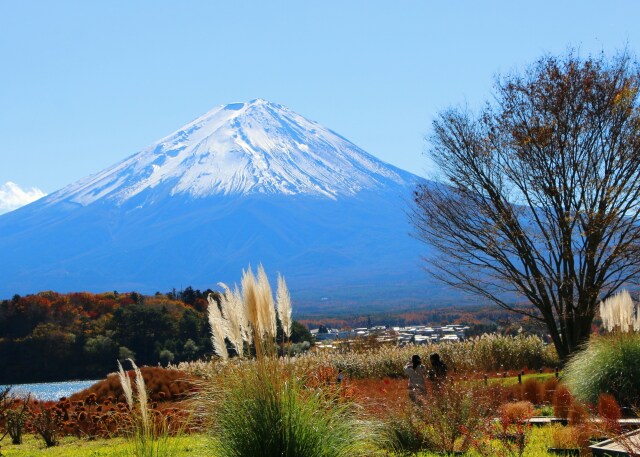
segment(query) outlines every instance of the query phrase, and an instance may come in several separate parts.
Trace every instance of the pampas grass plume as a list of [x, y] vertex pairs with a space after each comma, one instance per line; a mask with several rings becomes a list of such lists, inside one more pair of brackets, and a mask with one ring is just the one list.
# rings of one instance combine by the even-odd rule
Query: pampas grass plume
[[260, 319], [259, 307], [256, 288], [256, 281], [250, 266], [247, 271], [243, 271], [241, 280], [243, 300], [244, 300], [247, 319], [252, 327], [254, 334], [255, 345], [257, 344], [262, 334], [263, 330], [262, 323]]
[[148, 398], [146, 390], [146, 386], [141, 371], [132, 359], [128, 359], [132, 365], [135, 373], [135, 381], [137, 393], [138, 400], [140, 407], [140, 411], [143, 429], [147, 434], [150, 430], [150, 426], [147, 407]]
[[133, 407], [133, 394], [131, 382], [130, 378], [124, 370], [119, 360], [118, 363], [118, 367], [119, 369], [118, 374], [119, 378], [123, 391], [127, 404], [131, 410]]
[[225, 291], [221, 298], [222, 317], [227, 321], [225, 327], [227, 336], [234, 347], [238, 355], [242, 358], [244, 350], [243, 345], [246, 338], [246, 332], [243, 332], [243, 327], [246, 327], [244, 308], [243, 304], [237, 302], [237, 295], [233, 293], [225, 283], [218, 283]]
[[228, 353], [225, 340], [226, 333], [226, 323], [222, 316], [219, 308], [217, 302], [213, 299], [212, 294], [209, 294], [207, 298], [209, 303], [208, 308], [208, 318], [212, 332], [212, 342], [214, 350], [218, 356], [224, 360], [228, 360]]
[[292, 309], [290, 295], [284, 277], [279, 274], [278, 275], [277, 302], [278, 316], [282, 325], [284, 334], [289, 338], [291, 337], [292, 313]]
[[237, 285], [234, 285], [233, 296], [232, 294], [234, 306], [237, 307], [241, 322], [241, 331], [243, 340], [249, 344], [249, 345], [253, 343], [251, 328], [248, 318], [246, 310], [246, 306], [243, 299], [243, 296]]
[[257, 285], [256, 289], [259, 302], [259, 311], [261, 323], [263, 324], [263, 332], [265, 337], [270, 338], [274, 338], [276, 335], [276, 316], [273, 297], [271, 287], [267, 276], [262, 264], [260, 264], [257, 273]]
[[226, 337], [235, 348], [239, 356], [244, 356], [244, 342], [248, 343], [250, 350], [253, 344], [258, 359], [265, 355], [271, 356], [276, 353], [275, 341], [277, 330], [277, 319], [279, 318], [286, 336], [291, 337], [292, 313], [290, 296], [284, 278], [279, 274], [278, 279], [277, 302], [277, 313], [270, 283], [263, 266], [260, 264], [255, 276], [250, 265], [247, 271], [243, 270], [241, 281], [242, 293], [235, 285], [233, 291], [225, 283], [217, 283], [224, 291], [220, 299], [220, 308], [210, 293], [208, 297], [209, 304], [208, 315], [212, 331], [212, 340], [215, 352], [224, 359], [228, 358], [225, 342]]
[[612, 331], [618, 329], [623, 332], [627, 332], [633, 330], [640, 330], [640, 313], [636, 313], [634, 304], [628, 291], [623, 290], [609, 298], [600, 304], [600, 313], [603, 324], [608, 331]]

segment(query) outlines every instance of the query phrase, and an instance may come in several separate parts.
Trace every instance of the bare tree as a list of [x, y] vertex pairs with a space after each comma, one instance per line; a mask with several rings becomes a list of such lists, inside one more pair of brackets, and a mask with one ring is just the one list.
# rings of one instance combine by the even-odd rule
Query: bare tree
[[[638, 66], [625, 52], [609, 60], [604, 55], [583, 59], [570, 52], [566, 57], [544, 57], [523, 72], [497, 79], [494, 99], [476, 116], [465, 109], [451, 109], [440, 113], [433, 125], [429, 155], [437, 165], [440, 175], [436, 181], [419, 185], [414, 194], [415, 202], [412, 217], [418, 237], [436, 248], [437, 255], [428, 259], [428, 268], [435, 276], [449, 284], [486, 298], [507, 309], [528, 315], [545, 323], [562, 361], [588, 339], [597, 304], [625, 284], [635, 283], [640, 267], [640, 111], [638, 95], [640, 76]], [[527, 303], [524, 308], [517, 305], [519, 300]]]

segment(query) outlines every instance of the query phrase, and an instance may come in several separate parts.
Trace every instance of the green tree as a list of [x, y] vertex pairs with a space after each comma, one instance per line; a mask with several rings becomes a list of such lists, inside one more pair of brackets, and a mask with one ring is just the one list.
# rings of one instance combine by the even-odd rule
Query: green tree
[[175, 359], [175, 357], [174, 353], [167, 349], [164, 349], [160, 351], [159, 356], [159, 360], [161, 364], [165, 367]]
[[[308, 342], [313, 345], [314, 339], [310, 332], [304, 325], [299, 322], [294, 320], [291, 326], [291, 335], [290, 342], [294, 343]], [[277, 341], [281, 341], [282, 337], [282, 333], [281, 328], [278, 323]]]
[[[565, 57], [544, 57], [525, 71], [498, 79], [493, 100], [476, 116], [463, 108], [443, 111], [433, 124], [429, 155], [438, 168], [438, 181], [419, 185], [415, 193], [413, 220], [419, 238], [436, 248], [427, 265], [435, 276], [449, 284], [488, 299], [507, 309], [529, 315], [545, 324], [561, 359], [565, 360], [588, 339], [599, 301], [608, 297], [622, 285], [636, 282], [640, 267], [640, 118], [639, 97], [640, 79], [638, 66], [625, 53], [609, 60], [603, 56], [582, 59], [572, 52]], [[515, 303], [523, 298], [531, 305], [528, 309], [516, 308]]]
[[84, 352], [88, 355], [91, 360], [100, 361], [109, 361], [113, 364], [113, 359], [115, 358], [117, 347], [113, 340], [109, 336], [103, 335], [96, 335], [98, 336], [87, 339], [84, 346]]
[[118, 350], [118, 359], [122, 364], [126, 359], [136, 360], [136, 355], [133, 351], [128, 348], [124, 346], [120, 346]]
[[165, 307], [159, 308], [134, 304], [118, 308], [114, 313], [108, 328], [114, 331], [114, 338], [118, 345], [127, 347], [137, 355], [137, 362], [141, 364], [155, 364], [157, 360], [158, 347], [164, 348], [166, 342], [174, 337], [176, 328], [174, 319]]
[[195, 359], [198, 353], [199, 349], [195, 342], [191, 339], [187, 339], [183, 346], [182, 354], [184, 359], [188, 361], [196, 360]]

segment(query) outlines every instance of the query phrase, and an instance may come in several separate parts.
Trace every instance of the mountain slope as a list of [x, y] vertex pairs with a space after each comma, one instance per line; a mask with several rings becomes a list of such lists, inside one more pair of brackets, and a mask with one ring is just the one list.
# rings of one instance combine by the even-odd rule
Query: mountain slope
[[262, 262], [269, 273], [283, 272], [297, 297], [310, 305], [364, 303], [390, 295], [398, 302], [416, 301], [429, 285], [420, 268], [421, 245], [409, 236], [406, 206], [418, 177], [376, 159], [336, 133], [281, 106], [261, 100], [249, 102], [218, 107], [138, 153], [105, 170], [66, 187], [16, 211], [0, 216], [0, 250], [5, 260], [0, 267], [0, 297], [46, 289], [68, 290], [137, 290], [143, 292], [164, 291], [189, 285], [200, 288], [212, 287], [219, 281], [232, 282], [238, 279], [241, 268]]
[[150, 190], [155, 196], [182, 195], [199, 198], [215, 195], [244, 195], [258, 193], [292, 195], [304, 194], [322, 196], [335, 199], [340, 196], [352, 196], [365, 189], [382, 189], [390, 184], [407, 185], [416, 177], [382, 162], [335, 133], [317, 123], [306, 119], [281, 106], [258, 99], [248, 103], [239, 103], [218, 107], [140, 152], [97, 174], [59, 191], [48, 198], [50, 202], [68, 201], [86, 205], [102, 200], [122, 204]]

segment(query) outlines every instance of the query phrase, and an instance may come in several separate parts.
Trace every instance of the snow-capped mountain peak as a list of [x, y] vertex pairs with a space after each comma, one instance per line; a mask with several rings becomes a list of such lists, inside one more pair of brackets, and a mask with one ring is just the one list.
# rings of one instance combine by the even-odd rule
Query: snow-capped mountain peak
[[314, 195], [335, 199], [343, 195], [353, 196], [364, 190], [382, 189], [392, 185], [411, 185], [412, 175], [378, 160], [341, 136], [313, 121], [307, 119], [284, 107], [259, 98], [246, 103], [234, 103], [217, 107], [168, 136], [106, 170], [64, 188], [47, 198], [52, 202], [65, 200], [86, 206], [98, 200], [107, 199], [119, 204], [143, 194], [147, 202], [157, 200], [154, 196], [184, 194], [194, 198], [218, 195], [269, 193], [290, 195], [301, 194]]

